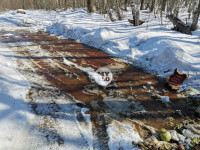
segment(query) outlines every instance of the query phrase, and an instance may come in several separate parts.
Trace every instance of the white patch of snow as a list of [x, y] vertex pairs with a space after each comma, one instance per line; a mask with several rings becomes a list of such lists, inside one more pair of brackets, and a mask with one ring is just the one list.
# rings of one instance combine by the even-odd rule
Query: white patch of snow
[[102, 80], [102, 76], [97, 73], [96, 71], [91, 68], [87, 68], [79, 66], [76, 64], [64, 58], [63, 57], [64, 61], [63, 59], [64, 64], [71, 66], [75, 66], [74, 67], [79, 69], [83, 71], [88, 74], [90, 79], [95, 81], [102, 86], [107, 86], [107, 82], [98, 82]]
[[113, 121], [112, 123], [108, 125], [107, 130], [108, 135], [109, 139], [108, 145], [110, 150], [116, 150], [122, 148], [120, 149], [129, 150], [139, 150], [139, 148], [133, 146], [132, 142], [138, 143], [136, 142], [141, 142], [143, 141], [140, 137], [138, 133], [129, 125], [127, 125], [117, 121]]
[[29, 119], [27, 119], [33, 117], [32, 116], [26, 109], [26, 105], [24, 100], [29, 86], [29, 84], [18, 72], [15, 68], [16, 68], [16, 63], [14, 58], [12, 57], [7, 57], [3, 55], [7, 54], [11, 54], [12, 55], [8, 48], [3, 44], [1, 42], [0, 45], [0, 98], [0, 149], [18, 149], [20, 144], [15, 142], [21, 140], [19, 139], [27, 139], [22, 142], [26, 142], [26, 144], [30, 143], [29, 139], [25, 138], [28, 133], [30, 128], [29, 123]]
[[87, 127], [83, 128], [80, 127], [80, 128], [82, 132], [82, 133], [87, 140], [87, 141], [89, 145], [90, 150], [93, 150], [93, 140], [92, 136], [93, 138], [92, 125], [90, 117], [90, 116], [91, 115], [86, 113], [90, 110], [86, 108], [82, 108], [81, 111], [82, 114], [87, 124]]

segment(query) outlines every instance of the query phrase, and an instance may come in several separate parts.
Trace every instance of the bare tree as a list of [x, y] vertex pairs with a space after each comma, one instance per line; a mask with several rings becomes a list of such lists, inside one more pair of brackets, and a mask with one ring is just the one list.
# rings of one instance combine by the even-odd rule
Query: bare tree
[[144, 0], [141, 0], [140, 10], [143, 10], [144, 8]]
[[177, 18], [179, 14], [180, 5], [180, 1], [178, 0], [176, 0], [174, 5], [175, 9], [174, 7], [174, 13]]
[[199, 16], [200, 14], [200, 0], [194, 0], [195, 5], [194, 6], [193, 15], [193, 19], [192, 23], [191, 28], [192, 31], [196, 30]]
[[167, 0], [162, 0], [162, 11], [165, 11]]
[[140, 4], [140, 0], [131, 0], [131, 5], [133, 18], [133, 22], [134, 26], [138, 26], [139, 24], [139, 18]]
[[153, 11], [155, 7], [155, 0], [152, 0], [151, 3], [150, 12], [154, 12]]
[[122, 20], [122, 17], [120, 11], [120, 5], [119, 7], [120, 3], [119, 5], [119, 0], [115, 0], [115, 9], [117, 16], [118, 20]]
[[127, 11], [128, 0], [125, 0], [124, 5], [125, 9], [124, 7], [125, 11]]
[[94, 0], [87, 0], [87, 4], [88, 12], [94, 12]]
[[194, 3], [192, 2], [190, 2], [188, 8], [188, 19], [192, 18], [191, 17], [191, 15], [194, 5]]
[[113, 1], [111, 0], [107, 1], [109, 0], [106, 0], [106, 3], [107, 13], [111, 21], [115, 21], [115, 19], [114, 19], [111, 11], [113, 3]]

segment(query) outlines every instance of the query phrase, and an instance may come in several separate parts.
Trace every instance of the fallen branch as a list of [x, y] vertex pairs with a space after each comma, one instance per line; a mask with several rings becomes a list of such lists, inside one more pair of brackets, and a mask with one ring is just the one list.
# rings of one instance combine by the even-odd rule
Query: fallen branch
[[191, 36], [192, 33], [190, 27], [178, 18], [174, 15], [172, 13], [171, 15], [167, 15], [167, 17], [173, 24], [175, 28], [173, 28], [177, 31], [182, 32], [180, 33], [190, 34]]

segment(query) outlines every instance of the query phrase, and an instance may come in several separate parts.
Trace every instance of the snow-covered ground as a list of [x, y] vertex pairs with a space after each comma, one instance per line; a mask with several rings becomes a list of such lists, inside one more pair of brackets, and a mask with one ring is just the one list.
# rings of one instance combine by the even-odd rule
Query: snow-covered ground
[[[0, 30], [12, 31], [19, 29], [26, 29], [32, 31], [44, 30], [56, 35], [74, 39], [91, 46], [101, 49], [114, 56], [123, 58], [134, 64], [142, 67], [146, 70], [152, 73], [157, 74], [162, 77], [165, 77], [171, 74], [175, 68], [190, 74], [189, 75], [189, 79], [184, 83], [189, 87], [200, 90], [200, 29], [192, 33], [194, 35], [187, 35], [171, 30], [172, 24], [163, 16], [163, 25], [161, 25], [159, 16], [155, 17], [145, 12], [141, 13], [141, 20], [147, 21], [142, 26], [134, 27], [128, 23], [127, 19], [122, 21], [110, 22], [107, 16], [100, 15], [95, 13], [89, 15], [85, 9], [79, 9], [75, 11], [47, 11], [39, 10], [35, 11], [27, 9], [26, 14], [20, 14], [15, 11], [8, 11], [0, 14]], [[29, 84], [16, 70], [16, 64], [13, 58], [4, 57], [4, 54], [6, 54], [10, 51], [6, 44], [0, 43], [0, 125], [0, 149], [17, 149], [17, 144], [24, 141], [24, 137], [28, 134], [31, 125], [30, 118], [35, 117], [26, 109], [24, 100]], [[115, 128], [112, 123], [108, 129], [109, 136], [115, 136]], [[134, 135], [128, 134], [128, 130], [133, 130], [129, 127], [120, 124], [120, 126], [124, 126], [126, 131], [122, 136], [130, 136], [131, 139]], [[119, 139], [111, 139], [109, 145], [111, 149], [117, 146], [115, 142], [119, 142]], [[181, 11], [181, 18], [185, 19], [187, 14]], [[131, 14], [127, 13], [124, 18], [131, 18]], [[29, 143], [32, 142], [26, 139], [25, 142]], [[89, 142], [89, 146], [91, 149], [91, 142]]]
[[8, 59], [2, 55], [9, 53], [9, 49], [5, 47], [5, 45], [1, 43], [0, 46], [0, 125], [0, 149], [14, 149], [18, 146], [16, 142], [17, 141], [25, 136], [27, 131], [27, 126], [29, 126], [29, 123], [27, 118], [32, 118], [31, 114], [29, 114], [25, 105], [24, 99], [26, 95], [29, 85], [29, 84], [20, 74], [15, 68], [17, 67], [15, 61], [12, 57]]
[[[123, 123], [117, 121], [113, 121], [108, 127], [107, 129], [108, 135], [110, 140], [108, 144], [109, 144], [109, 149], [112, 150], [122, 149], [131, 150], [139, 150], [139, 148], [133, 147], [132, 141], [138, 142], [142, 142], [143, 141], [140, 137], [138, 133], [133, 130], [132, 126], [123, 124]], [[130, 132], [131, 131], [133, 132]]]
[[29, 139], [25, 139], [27, 133], [30, 128], [29, 127], [29, 119], [33, 117], [27, 110], [24, 99], [28, 90], [29, 84], [20, 74], [15, 68], [17, 67], [16, 63], [14, 59], [15, 58], [7, 58], [2, 55], [10, 53], [9, 49], [3, 44], [0, 44], [0, 99], [0, 133], [0, 149], [20, 149], [20, 145], [19, 141], [28, 142]]

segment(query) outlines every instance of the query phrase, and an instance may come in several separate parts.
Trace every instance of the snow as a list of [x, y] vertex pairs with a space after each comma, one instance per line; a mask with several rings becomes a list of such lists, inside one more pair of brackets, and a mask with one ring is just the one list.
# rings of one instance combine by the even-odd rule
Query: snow
[[100, 85], [104, 87], [106, 87], [108, 84], [108, 82], [102, 80], [102, 76], [98, 74], [95, 70], [89, 67], [90, 68], [82, 67], [68, 60], [63, 57], [63, 63], [66, 65], [71, 66], [75, 66], [75, 68], [77, 68], [88, 74], [89, 77], [91, 81], [94, 81]]
[[108, 135], [109, 139], [108, 146], [109, 144], [109, 149], [112, 150], [122, 149], [125, 150], [139, 150], [139, 148], [133, 146], [132, 142], [136, 143], [141, 142], [142, 142], [142, 140], [137, 132], [136, 133], [130, 125], [128, 125], [124, 124], [118, 121], [113, 121], [112, 123], [108, 125], [107, 130]]
[[90, 137], [93, 137], [92, 126], [91, 119], [90, 118], [90, 114], [88, 114], [86, 113], [90, 110], [86, 108], [82, 108], [81, 110], [81, 114], [82, 114], [84, 118], [87, 123], [87, 127], [85, 128], [84, 129], [80, 127], [82, 132], [82, 133], [87, 140], [89, 145], [89, 149], [92, 150], [93, 150], [93, 138]]
[[[28, 123], [27, 116], [31, 117], [31, 116], [27, 111], [25, 107], [25, 104], [24, 99], [29, 86], [28, 82], [16, 71], [16, 63], [14, 59], [5, 57], [4, 58], [4, 54], [9, 54], [9, 49], [5, 48], [3, 44], [0, 44], [0, 98], [0, 134], [0, 149], [13, 149], [17, 148], [18, 146], [14, 143], [20, 138], [24, 135], [25, 135], [27, 130], [26, 130]], [[15, 148], [12, 146], [15, 145], [15, 147]]]

